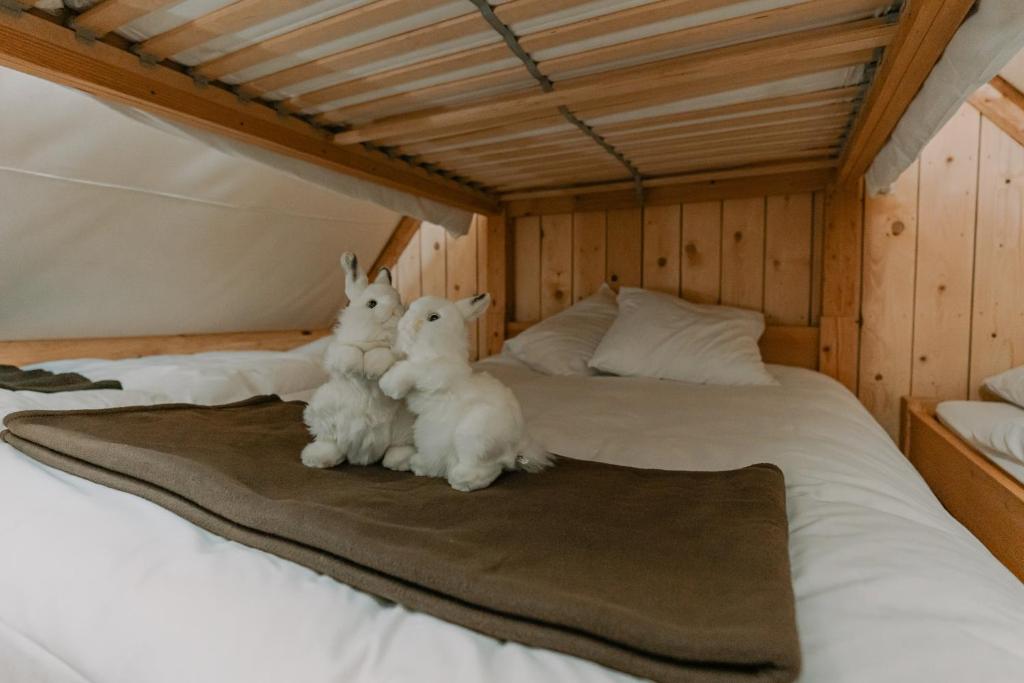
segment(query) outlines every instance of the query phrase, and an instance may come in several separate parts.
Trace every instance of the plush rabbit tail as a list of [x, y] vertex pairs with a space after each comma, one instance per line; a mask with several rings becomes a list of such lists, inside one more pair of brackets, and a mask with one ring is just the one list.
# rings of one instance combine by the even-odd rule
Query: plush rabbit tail
[[555, 456], [547, 451], [536, 441], [528, 435], [524, 435], [517, 450], [516, 465], [516, 469], [532, 473], [537, 473], [555, 464]]

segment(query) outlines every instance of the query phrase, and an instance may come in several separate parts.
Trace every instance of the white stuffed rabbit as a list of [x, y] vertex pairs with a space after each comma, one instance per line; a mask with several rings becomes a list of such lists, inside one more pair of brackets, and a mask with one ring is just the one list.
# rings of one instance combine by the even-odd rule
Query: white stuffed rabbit
[[354, 254], [345, 253], [340, 260], [346, 273], [346, 294], [350, 302], [341, 312], [330, 343], [325, 353], [324, 365], [331, 378], [316, 391], [304, 412], [304, 419], [315, 440], [304, 448], [301, 455], [302, 462], [309, 467], [331, 467], [346, 461], [359, 465], [372, 464], [385, 457], [385, 464], [395, 469], [405, 469], [412, 452], [414, 417], [403, 404], [384, 395], [378, 385], [378, 379], [396, 360], [391, 348], [395, 340], [397, 325], [403, 311], [398, 292], [392, 287], [390, 272], [384, 267], [370, 285]]
[[409, 408], [415, 415], [415, 453], [409, 460], [409, 468], [419, 476], [445, 477], [453, 488], [464, 492], [487, 487], [505, 470], [519, 469], [536, 472], [552, 464], [552, 457], [526, 434], [521, 408], [514, 394], [499, 381], [485, 373], [474, 373], [469, 363], [466, 324], [480, 316], [491, 302], [488, 293], [454, 302], [434, 297], [423, 297], [413, 303], [400, 321], [396, 350], [407, 357], [393, 365], [380, 380], [380, 386], [386, 395], [396, 399], [406, 398]]

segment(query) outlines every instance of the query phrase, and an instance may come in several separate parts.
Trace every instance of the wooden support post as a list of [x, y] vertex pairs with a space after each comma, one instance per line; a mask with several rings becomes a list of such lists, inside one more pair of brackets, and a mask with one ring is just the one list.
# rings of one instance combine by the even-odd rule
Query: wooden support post
[[987, 84], [974, 93], [968, 100], [975, 108], [1020, 144], [1024, 146], [1024, 94], [1003, 78], [996, 76]]
[[478, 286], [481, 292], [487, 291], [492, 297], [491, 305], [481, 322], [479, 338], [479, 357], [482, 358], [499, 353], [506, 337], [506, 330], [508, 303], [508, 279], [509, 275], [508, 260], [510, 252], [508, 246], [509, 234], [507, 216], [503, 212], [476, 217], [481, 222], [478, 234]]
[[400, 257], [421, 225], [421, 220], [403, 215], [368, 273], [371, 280], [381, 268], [385, 267], [394, 270]]
[[820, 353], [820, 371], [838, 380], [853, 392], [857, 393], [860, 323], [862, 242], [863, 234], [863, 182], [859, 180], [839, 183], [829, 187], [826, 194], [826, 220], [824, 240], [824, 259]]

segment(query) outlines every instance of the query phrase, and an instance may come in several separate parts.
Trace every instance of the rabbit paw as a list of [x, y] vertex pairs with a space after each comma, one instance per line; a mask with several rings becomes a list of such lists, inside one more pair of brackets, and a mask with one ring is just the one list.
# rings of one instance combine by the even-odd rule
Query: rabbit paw
[[365, 352], [363, 358], [363, 373], [370, 379], [376, 379], [384, 375], [387, 371], [395, 362], [395, 356], [388, 348], [375, 348]]
[[411, 390], [413, 386], [413, 381], [406, 361], [394, 364], [380, 379], [379, 385], [383, 393], [390, 398], [397, 400], [404, 398]]
[[305, 446], [301, 454], [301, 459], [304, 465], [313, 468], [329, 468], [337, 465], [344, 461], [345, 457], [335, 443], [328, 441], [315, 441]]
[[410, 460], [415, 454], [415, 448], [411, 446], [405, 446], [391, 446], [386, 452], [382, 462], [383, 466], [389, 469], [397, 471], [410, 471]]

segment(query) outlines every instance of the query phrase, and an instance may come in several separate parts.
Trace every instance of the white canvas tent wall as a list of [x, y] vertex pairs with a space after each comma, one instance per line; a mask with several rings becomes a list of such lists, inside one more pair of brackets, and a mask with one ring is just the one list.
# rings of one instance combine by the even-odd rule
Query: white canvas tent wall
[[0, 148], [0, 339], [23, 339], [172, 334], [326, 327], [343, 300], [339, 253], [351, 249], [371, 264], [401, 216], [369, 202], [352, 199], [250, 160], [228, 155], [203, 143], [161, 131], [127, 117], [80, 92], [10, 70], [0, 68], [0, 106], [18, 115], [5, 116]]

